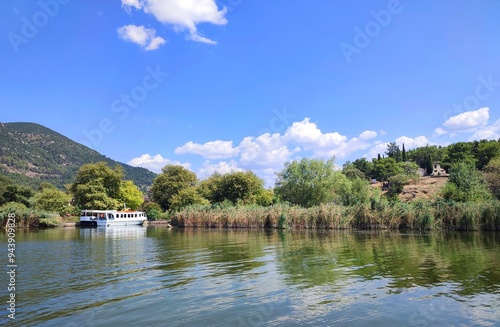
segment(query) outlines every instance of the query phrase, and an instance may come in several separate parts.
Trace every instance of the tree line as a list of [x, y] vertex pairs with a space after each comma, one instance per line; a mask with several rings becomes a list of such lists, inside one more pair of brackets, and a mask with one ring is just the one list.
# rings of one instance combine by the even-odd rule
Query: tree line
[[[202, 206], [206, 208], [220, 208], [232, 206], [270, 206], [277, 203], [285, 203], [309, 208], [323, 204], [333, 204], [345, 206], [352, 206], [369, 204], [374, 205], [381, 201], [398, 202], [398, 195], [407, 183], [418, 183], [423, 171], [431, 172], [434, 163], [440, 163], [451, 175], [438, 197], [442, 199], [460, 202], [477, 202], [500, 198], [500, 142], [483, 140], [475, 142], [459, 142], [446, 147], [436, 146], [427, 146], [406, 151], [404, 143], [401, 149], [395, 142], [389, 143], [385, 153], [370, 161], [363, 157], [347, 163], [340, 170], [335, 167], [334, 158], [327, 160], [305, 158], [285, 163], [283, 169], [276, 174], [276, 181], [274, 189], [265, 189], [263, 180], [251, 171], [240, 171], [223, 174], [216, 173], [203, 180], [199, 180], [194, 172], [177, 165], [166, 165], [155, 178], [147, 193], [143, 194], [133, 182], [125, 179], [122, 168], [118, 165], [112, 168], [105, 162], [84, 165], [80, 167], [73, 181], [62, 190], [49, 183], [44, 182], [36, 189], [17, 185], [4, 176], [0, 176], [0, 206], [13, 203], [38, 210], [56, 212], [62, 215], [76, 215], [82, 209], [113, 209], [128, 208], [145, 210], [149, 218], [156, 219], [165, 216], [165, 212], [175, 212], [190, 206]], [[387, 184], [388, 193], [369, 185], [374, 179]]]

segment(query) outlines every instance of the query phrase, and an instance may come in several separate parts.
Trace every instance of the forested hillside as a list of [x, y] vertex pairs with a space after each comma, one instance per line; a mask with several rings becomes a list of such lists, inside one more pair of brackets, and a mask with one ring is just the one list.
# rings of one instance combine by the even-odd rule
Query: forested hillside
[[142, 189], [149, 187], [156, 175], [147, 169], [130, 166], [113, 160], [48, 128], [38, 124], [32, 123], [18, 122], [20, 123], [0, 123], [0, 173], [17, 183], [28, 186], [36, 186], [43, 181], [49, 182], [62, 189], [65, 184], [73, 182], [77, 171], [84, 164], [104, 161], [113, 167], [118, 164], [122, 167], [125, 178], [131, 180]]

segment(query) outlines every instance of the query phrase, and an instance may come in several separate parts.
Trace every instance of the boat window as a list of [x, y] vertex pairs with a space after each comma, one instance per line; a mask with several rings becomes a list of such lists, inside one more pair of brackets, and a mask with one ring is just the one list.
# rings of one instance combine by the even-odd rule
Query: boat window
[[128, 214], [128, 218], [132, 217], [131, 216], [131, 214]]
[[137, 214], [135, 214], [135, 217], [137, 217]]

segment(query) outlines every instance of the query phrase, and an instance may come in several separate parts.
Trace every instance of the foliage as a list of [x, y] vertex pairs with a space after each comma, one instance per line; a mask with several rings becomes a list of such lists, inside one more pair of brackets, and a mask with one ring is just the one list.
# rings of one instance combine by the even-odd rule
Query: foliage
[[163, 210], [169, 210], [172, 204], [172, 198], [184, 189], [195, 186], [197, 179], [196, 174], [179, 165], [167, 165], [162, 169], [162, 173], [157, 176], [154, 180], [150, 190], [153, 200], [160, 205]]
[[262, 206], [269, 206], [275, 203], [275, 196], [273, 190], [269, 189], [266, 189], [262, 188], [256, 195], [256, 196], [255, 200], [257, 205]]
[[337, 182], [335, 189], [338, 196], [338, 202], [345, 206], [362, 205], [370, 202], [370, 188], [368, 181], [362, 178], [355, 177], [342, 180]]
[[380, 160], [375, 161], [374, 166], [374, 177], [379, 180], [386, 181], [389, 177], [403, 173], [403, 169], [398, 164], [395, 159], [390, 157], [391, 158], [383, 158]]
[[331, 202], [334, 198], [333, 190], [337, 180], [345, 177], [342, 173], [334, 170], [334, 159], [326, 161], [305, 158], [299, 161], [294, 161], [286, 163], [284, 169], [277, 174], [275, 193], [280, 200], [307, 207], [309, 207], [323, 203]]
[[71, 210], [70, 207], [71, 196], [70, 195], [51, 187], [45, 187], [35, 194], [33, 199], [34, 203], [34, 208], [38, 210], [42, 210], [52, 212], [56, 212], [60, 214], [64, 214]]
[[126, 207], [135, 210], [144, 202], [144, 197], [142, 193], [136, 185], [130, 180], [126, 180], [121, 182], [119, 192], [118, 200], [126, 205]]
[[494, 140], [490, 141], [484, 140], [479, 141], [475, 141], [472, 147], [472, 151], [476, 159], [476, 168], [481, 170], [494, 158], [500, 156], [500, 142]]
[[486, 180], [490, 190], [494, 196], [498, 199], [500, 199], [500, 156], [491, 159], [484, 169], [484, 176]]
[[396, 142], [392, 142], [387, 145], [387, 149], [385, 153], [389, 158], [393, 158], [396, 162], [401, 162], [402, 160], [402, 154], [400, 149]]
[[146, 202], [141, 205], [140, 210], [144, 212], [149, 220], [157, 220], [161, 217], [162, 211], [161, 206], [154, 202]]
[[446, 171], [450, 171], [451, 167], [455, 164], [459, 163], [463, 163], [470, 164], [475, 166], [477, 160], [474, 155], [472, 151], [473, 147], [473, 143], [469, 142], [458, 142], [448, 146], [446, 149], [446, 154], [441, 165]]
[[195, 187], [189, 187], [181, 190], [176, 194], [172, 197], [170, 210], [178, 210], [184, 207], [192, 205], [208, 205], [209, 201], [200, 195]]
[[111, 169], [104, 161], [99, 163], [83, 165], [77, 173], [75, 182], [70, 186], [70, 190], [73, 195], [74, 204], [80, 208], [95, 209], [115, 209], [119, 207], [120, 192], [120, 188], [122, 181], [123, 173], [120, 167], [116, 165], [115, 169]]
[[390, 191], [391, 195], [396, 195], [401, 193], [402, 192], [405, 185], [409, 184], [409, 175], [405, 174], [396, 174], [398, 175], [391, 176], [388, 180], [390, 184]]
[[0, 205], [10, 202], [16, 202], [21, 203], [27, 206], [30, 206], [30, 198], [34, 193], [32, 189], [21, 185], [7, 184], [3, 189], [2, 195], [0, 193]]
[[467, 201], [476, 202], [485, 201], [491, 199], [491, 194], [482, 179], [478, 171], [476, 171], [474, 164], [468, 160], [463, 162], [459, 162], [453, 165], [450, 170], [450, 176], [442, 191], [442, 195], [444, 199], [457, 201], [460, 202], [469, 202]]

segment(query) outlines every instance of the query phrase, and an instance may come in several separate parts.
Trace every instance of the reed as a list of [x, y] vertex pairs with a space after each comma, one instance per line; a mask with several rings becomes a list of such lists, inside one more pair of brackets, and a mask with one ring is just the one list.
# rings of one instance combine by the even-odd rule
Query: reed
[[229, 228], [267, 228], [306, 229], [400, 229], [423, 230], [500, 230], [500, 201], [494, 201], [478, 203], [463, 203], [440, 201], [417, 201], [409, 203], [401, 202], [390, 203], [385, 200], [378, 203], [364, 204], [352, 206], [344, 206], [332, 204], [322, 204], [318, 206], [307, 208], [285, 204], [277, 204], [269, 207], [251, 206], [235, 206], [225, 207], [195, 206], [187, 207], [180, 211], [172, 214], [172, 224], [182, 227]]

